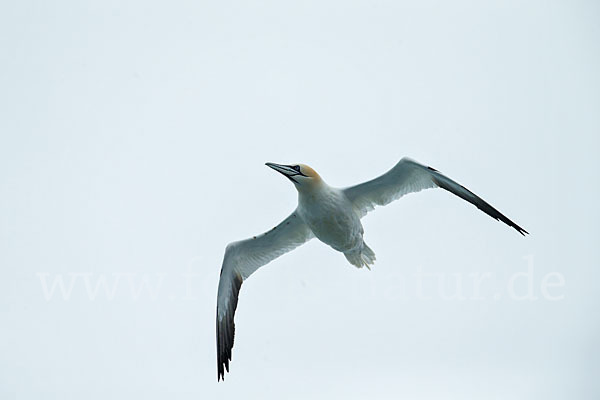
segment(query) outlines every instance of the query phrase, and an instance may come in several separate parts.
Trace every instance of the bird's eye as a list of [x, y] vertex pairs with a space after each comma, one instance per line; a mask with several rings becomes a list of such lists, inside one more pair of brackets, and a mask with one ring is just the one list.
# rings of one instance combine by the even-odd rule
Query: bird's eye
[[295, 165], [294, 167], [293, 165], [293, 169], [297, 171], [298, 172], [300, 172], [300, 167], [299, 165]]

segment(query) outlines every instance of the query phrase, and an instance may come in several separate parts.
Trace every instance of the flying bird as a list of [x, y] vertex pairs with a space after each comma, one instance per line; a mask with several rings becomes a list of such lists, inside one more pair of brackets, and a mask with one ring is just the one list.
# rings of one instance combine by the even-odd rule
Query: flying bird
[[372, 180], [347, 188], [341, 189], [328, 186], [315, 170], [304, 164], [285, 165], [266, 163], [269, 167], [282, 174], [293, 183], [298, 192], [298, 207], [278, 225], [263, 234], [248, 239], [230, 243], [226, 248], [218, 286], [216, 323], [218, 380], [224, 379], [225, 370], [229, 371], [229, 366], [234, 339], [234, 315], [238, 301], [238, 295], [243, 281], [259, 268], [315, 237], [335, 250], [343, 253], [350, 264], [359, 268], [372, 266], [376, 258], [374, 251], [364, 242], [361, 218], [377, 206], [383, 206], [407, 194], [430, 188], [442, 188], [469, 202], [493, 218], [503, 222], [524, 236], [526, 231], [468, 189], [434, 169], [404, 157], [388, 172]]

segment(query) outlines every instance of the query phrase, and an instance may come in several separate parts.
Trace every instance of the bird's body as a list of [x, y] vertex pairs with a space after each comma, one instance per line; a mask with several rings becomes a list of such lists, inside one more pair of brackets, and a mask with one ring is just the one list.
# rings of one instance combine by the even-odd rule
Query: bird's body
[[218, 379], [224, 378], [225, 370], [229, 370], [234, 337], [234, 315], [242, 282], [263, 265], [315, 237], [335, 250], [341, 252], [352, 265], [359, 267], [373, 265], [376, 255], [364, 242], [361, 218], [377, 206], [385, 205], [409, 193], [436, 187], [442, 188], [471, 203], [490, 216], [512, 227], [523, 235], [527, 232], [469, 190], [432, 168], [404, 158], [391, 170], [377, 178], [345, 189], [331, 187], [311, 168], [305, 165], [283, 165], [266, 163], [272, 168], [281, 173], [293, 182], [298, 192], [298, 205], [294, 212], [277, 226], [264, 234], [229, 244], [226, 249], [219, 283], [217, 299], [217, 343]]
[[335, 250], [345, 253], [359, 252], [363, 245], [363, 228], [358, 214], [351, 203], [342, 190], [331, 187], [322, 181], [308, 192], [299, 192], [297, 214], [311, 230], [315, 237]]

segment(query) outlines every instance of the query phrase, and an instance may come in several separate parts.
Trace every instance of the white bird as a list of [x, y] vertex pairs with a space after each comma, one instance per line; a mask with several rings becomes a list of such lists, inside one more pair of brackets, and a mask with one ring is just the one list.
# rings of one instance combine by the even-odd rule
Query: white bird
[[434, 169], [404, 157], [391, 170], [377, 178], [345, 189], [340, 189], [328, 186], [312, 168], [304, 164], [292, 165], [266, 164], [292, 181], [298, 192], [298, 207], [278, 225], [262, 235], [231, 243], [226, 248], [218, 286], [216, 323], [218, 379], [224, 379], [225, 369], [229, 372], [229, 363], [234, 340], [234, 315], [242, 282], [260, 267], [303, 244], [314, 237], [342, 253], [351, 264], [359, 268], [374, 264], [375, 254], [364, 241], [362, 225], [360, 219], [377, 206], [383, 206], [407, 194], [429, 188], [440, 187], [464, 199], [495, 219], [503, 222], [523, 235], [528, 233], [474, 193]]

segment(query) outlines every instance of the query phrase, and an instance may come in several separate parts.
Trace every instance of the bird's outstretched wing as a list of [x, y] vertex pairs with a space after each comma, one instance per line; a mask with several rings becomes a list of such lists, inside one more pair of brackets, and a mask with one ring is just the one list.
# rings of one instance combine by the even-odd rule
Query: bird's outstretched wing
[[218, 287], [216, 324], [218, 379], [224, 379], [225, 368], [229, 372], [229, 363], [234, 340], [234, 315], [238, 301], [238, 295], [242, 282], [260, 267], [301, 245], [313, 237], [312, 231], [298, 215], [294, 212], [278, 225], [264, 234], [240, 241], [231, 243], [226, 248]]
[[430, 167], [421, 164], [408, 158], [403, 158], [389, 171], [379, 177], [361, 184], [344, 189], [344, 193], [352, 202], [362, 217], [377, 206], [382, 206], [400, 198], [406, 194], [420, 191], [424, 189], [440, 187], [456, 195], [469, 202], [493, 218], [499, 220], [512, 227], [524, 236], [527, 232], [482, 199], [463, 186]]

